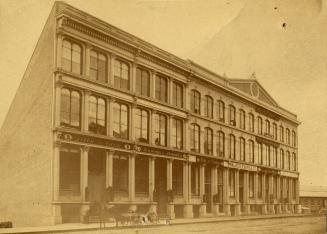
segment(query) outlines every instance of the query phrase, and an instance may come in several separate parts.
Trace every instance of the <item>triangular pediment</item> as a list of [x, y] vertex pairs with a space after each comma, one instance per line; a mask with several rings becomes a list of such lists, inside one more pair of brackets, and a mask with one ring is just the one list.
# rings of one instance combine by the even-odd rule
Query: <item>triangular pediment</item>
[[257, 99], [263, 102], [273, 106], [278, 106], [277, 102], [273, 99], [257, 80], [253, 79], [229, 79], [230, 84], [241, 91], [249, 95], [255, 99]]

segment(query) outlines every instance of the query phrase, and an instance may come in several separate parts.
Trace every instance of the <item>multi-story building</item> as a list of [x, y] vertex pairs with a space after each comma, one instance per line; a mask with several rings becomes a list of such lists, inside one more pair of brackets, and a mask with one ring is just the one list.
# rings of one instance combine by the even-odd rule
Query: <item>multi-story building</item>
[[229, 79], [218, 75], [189, 60], [184, 60], [73, 7], [57, 1], [48, 19], [3, 126], [0, 141], [1, 178], [0, 211], [6, 220], [10, 220], [19, 225], [53, 224], [81, 220], [93, 202], [99, 201], [114, 204], [122, 209], [134, 208], [141, 212], [151, 209], [171, 217], [199, 217], [229, 215], [275, 214], [297, 212], [299, 201], [299, 182], [297, 144], [297, 117], [277, 104], [255, 79]]

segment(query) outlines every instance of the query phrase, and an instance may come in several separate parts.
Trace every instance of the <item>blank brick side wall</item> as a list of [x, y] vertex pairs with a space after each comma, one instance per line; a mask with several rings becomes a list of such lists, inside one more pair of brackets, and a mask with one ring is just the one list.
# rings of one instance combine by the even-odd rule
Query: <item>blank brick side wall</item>
[[54, 15], [53, 10], [45, 26], [16, 95], [0, 132], [0, 221], [12, 221], [14, 226], [26, 226], [47, 225], [51, 225], [52, 205], [51, 207], [52, 195], [52, 170], [51, 166], [52, 152], [52, 112], [53, 90], [54, 32], [55, 33]]

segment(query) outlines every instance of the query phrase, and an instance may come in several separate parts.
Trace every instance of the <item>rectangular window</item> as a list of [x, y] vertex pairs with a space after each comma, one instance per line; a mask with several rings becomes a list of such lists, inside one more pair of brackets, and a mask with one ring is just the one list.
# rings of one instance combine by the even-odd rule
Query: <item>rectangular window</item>
[[230, 105], [229, 108], [230, 112], [229, 110], [230, 114], [229, 112], [230, 121], [230, 125], [235, 126], [236, 126], [236, 111], [234, 106]]
[[183, 162], [181, 161], [174, 161], [172, 167], [172, 183], [173, 193], [176, 195], [183, 195]]
[[193, 90], [191, 91], [190, 102], [190, 106], [191, 112], [198, 114], [200, 114], [201, 106], [201, 97], [199, 92], [195, 90]]
[[249, 140], [249, 161], [252, 163], [254, 163], [255, 159], [254, 150], [254, 142], [251, 140]]
[[155, 98], [160, 101], [165, 102], [167, 102], [168, 93], [167, 91], [168, 89], [167, 85], [168, 83], [166, 78], [160, 76], [156, 76], [155, 85]]
[[67, 71], [72, 72], [76, 74], [81, 74], [82, 55], [82, 51], [81, 46], [80, 46], [77, 44], [67, 40], [63, 40], [62, 49], [62, 68]]
[[229, 196], [231, 197], [235, 197], [235, 171], [233, 170], [229, 170]]
[[81, 124], [81, 100], [80, 93], [76, 91], [65, 88], [61, 88], [61, 97], [60, 122], [61, 126], [80, 129]]
[[106, 135], [106, 101], [102, 98], [91, 95], [89, 98], [89, 106], [88, 125], [89, 123], [88, 130], [91, 132], [97, 134]]
[[149, 159], [146, 157], [142, 156], [138, 156], [136, 157], [135, 158], [135, 193], [138, 194], [147, 195], [149, 192]]
[[245, 142], [244, 138], [240, 138], [240, 159], [241, 161], [245, 161]]
[[59, 179], [59, 191], [60, 195], [76, 196], [80, 195], [80, 154], [79, 150], [75, 149], [61, 148], [60, 151], [60, 155], [59, 159], [60, 167], [59, 165], [60, 170]]
[[212, 155], [213, 153], [213, 131], [209, 128], [205, 128], [204, 145], [204, 153], [207, 154]]
[[181, 84], [174, 82], [173, 82], [172, 99], [172, 105], [174, 105], [174, 106], [182, 108], [183, 106], [183, 86]]
[[127, 196], [128, 192], [128, 165], [129, 165], [128, 161], [128, 157], [120, 156], [120, 157], [115, 155], [113, 161], [113, 188], [115, 192], [121, 192], [126, 194]]
[[171, 138], [171, 146], [178, 149], [182, 149], [183, 145], [183, 124], [182, 120], [177, 119], [173, 118], [172, 121]]

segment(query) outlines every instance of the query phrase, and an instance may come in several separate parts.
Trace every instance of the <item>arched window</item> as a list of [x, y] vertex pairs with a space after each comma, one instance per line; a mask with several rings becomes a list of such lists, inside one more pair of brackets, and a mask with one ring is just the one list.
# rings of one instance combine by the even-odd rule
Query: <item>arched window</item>
[[191, 93], [190, 102], [191, 108], [191, 112], [198, 114], [200, 114], [200, 110], [201, 96], [199, 92], [195, 90], [192, 90]]
[[78, 74], [81, 74], [82, 55], [82, 51], [81, 46], [77, 44], [67, 40], [63, 40], [62, 45], [62, 67], [64, 70]]
[[240, 110], [240, 128], [245, 129], [245, 117], [246, 119], [245, 115], [245, 111], [241, 109]]
[[254, 163], [255, 159], [254, 150], [254, 141], [250, 140], [249, 140], [249, 161], [252, 163]]
[[258, 134], [261, 135], [262, 135], [262, 119], [259, 115], [257, 119], [258, 121]]
[[234, 106], [233, 105], [229, 105], [229, 115], [230, 125], [235, 126], [236, 126], [236, 110]]
[[200, 129], [199, 125], [193, 123], [192, 125], [191, 123], [191, 133], [190, 137], [191, 149], [189, 149], [193, 152], [200, 152]]
[[252, 132], [254, 132], [254, 115], [251, 113], [249, 113], [249, 130]]
[[218, 157], [225, 157], [225, 136], [224, 132], [220, 131], [218, 133], [217, 149], [217, 153]]
[[205, 97], [204, 115], [209, 118], [213, 118], [213, 101], [212, 97], [211, 97], [207, 95]]
[[286, 130], [286, 144], [290, 144], [290, 131], [287, 127]]
[[265, 122], [266, 128], [265, 135], [269, 137], [270, 135], [270, 121], [266, 119]]
[[231, 159], [235, 159], [235, 136], [231, 134], [229, 136], [229, 158]]
[[63, 88], [61, 91], [61, 108], [60, 112], [61, 121], [60, 119], [61, 126], [70, 127], [79, 129], [80, 128], [81, 110], [81, 100], [80, 93], [74, 90], [66, 89], [68, 88]]
[[154, 126], [154, 134], [155, 144], [157, 145], [166, 146], [167, 138], [167, 118], [165, 115], [161, 114], [154, 114], [154, 121], [155, 119]]
[[113, 112], [114, 119], [113, 124], [113, 136], [117, 138], [128, 139], [129, 135], [129, 123], [128, 119], [129, 115], [129, 110], [127, 105], [119, 103], [114, 103]]
[[155, 98], [158, 100], [162, 102], [167, 102], [168, 94], [168, 83], [167, 78], [163, 77], [164, 76], [157, 75], [155, 81]]
[[106, 135], [106, 101], [102, 98], [91, 95], [89, 98], [89, 108], [88, 123], [88, 127], [89, 131], [98, 134]]
[[149, 112], [143, 109], [137, 108], [135, 110], [134, 122], [135, 126], [135, 140], [141, 142], [149, 142], [149, 136], [148, 138], [149, 132]]
[[207, 127], [208, 128], [205, 128], [204, 145], [204, 153], [210, 155], [214, 154], [213, 153], [213, 131], [212, 129]]
[[90, 54], [90, 68], [89, 66], [90, 72], [90, 78], [101, 82], [107, 82], [107, 59], [105, 55], [99, 52], [92, 50]]
[[221, 122], [225, 122], [225, 105], [223, 101], [219, 100], [218, 103], [218, 120]]
[[296, 144], [296, 134], [294, 130], [292, 132], [292, 144], [295, 148]]
[[277, 139], [277, 124], [275, 123], [273, 123], [273, 137], [276, 141]]
[[241, 137], [240, 138], [240, 159], [241, 161], [245, 161], [245, 139]]
[[284, 142], [284, 127], [282, 126], [280, 126], [280, 141], [283, 142]]
[[144, 69], [137, 67], [136, 72], [136, 84], [135, 82], [136, 89], [136, 93], [140, 95], [146, 96], [150, 96], [150, 76], [149, 72]]
[[130, 77], [129, 67], [127, 63], [119, 60], [115, 60], [114, 67], [114, 86], [119, 89], [128, 90], [129, 90], [129, 75]]
[[285, 161], [284, 150], [282, 149], [280, 149], [280, 167], [281, 169], [285, 169]]

